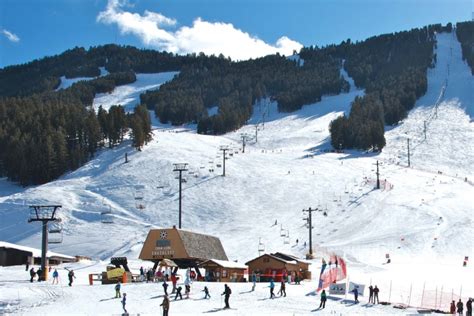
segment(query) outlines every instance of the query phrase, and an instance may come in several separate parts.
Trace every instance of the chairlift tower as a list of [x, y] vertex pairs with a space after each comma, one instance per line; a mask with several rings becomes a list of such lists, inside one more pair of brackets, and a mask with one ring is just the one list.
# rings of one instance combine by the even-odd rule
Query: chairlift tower
[[48, 266], [47, 249], [48, 251], [48, 222], [53, 221], [57, 221], [60, 219], [56, 217], [57, 210], [61, 208], [61, 205], [30, 205], [30, 216], [28, 220], [29, 223], [34, 222], [42, 222], [42, 247], [41, 266], [41, 270], [43, 274], [39, 276], [40, 280], [47, 281], [47, 271], [46, 267]]
[[246, 134], [241, 134], [242, 144], [242, 153], [245, 153], [245, 149], [246, 143], [249, 139], [249, 136]]
[[183, 171], [187, 171], [188, 169], [187, 167], [188, 163], [173, 163], [174, 167], [173, 171], [175, 172], [175, 171], [179, 172], [179, 224], [179, 229], [183, 228], [182, 227], [182, 184], [183, 180], [182, 177], [182, 173]]
[[230, 149], [226, 146], [221, 146], [219, 150], [223, 152], [223, 171], [222, 176], [226, 177], [224, 176], [226, 175], [225, 172], [225, 166], [226, 156], [226, 152]]
[[321, 211], [320, 209], [316, 208], [317, 209], [312, 209], [310, 206], [307, 210], [303, 209], [303, 213], [308, 212], [308, 218], [304, 220], [306, 220], [308, 221], [309, 229], [309, 255], [311, 258], [313, 253], [312, 246], [312, 213], [316, 211]]

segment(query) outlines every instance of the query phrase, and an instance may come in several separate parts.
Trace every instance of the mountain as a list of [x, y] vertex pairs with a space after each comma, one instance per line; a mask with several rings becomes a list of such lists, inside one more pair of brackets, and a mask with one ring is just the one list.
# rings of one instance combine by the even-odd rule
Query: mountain
[[[462, 49], [455, 33], [444, 32], [435, 35], [436, 63], [426, 71], [426, 92], [398, 125], [385, 127], [386, 145], [382, 152], [347, 150], [332, 152], [329, 124], [342, 114], [350, 117], [354, 98], [364, 99], [370, 89], [361, 90], [343, 67], [338, 71], [348, 86], [343, 93], [322, 97], [321, 101], [290, 113], [280, 112], [276, 99], [264, 98], [255, 104], [249, 121], [236, 131], [217, 136], [198, 134], [198, 124], [186, 124], [178, 127], [153, 120], [153, 139], [140, 151], [132, 150], [129, 137], [114, 148], [101, 150], [82, 167], [44, 185], [20, 188], [3, 179], [1, 183], [0, 212], [2, 220], [0, 239], [40, 247], [40, 225], [26, 223], [29, 204], [63, 204], [60, 214], [64, 224], [64, 243], [50, 247], [57, 252], [88, 255], [97, 260], [106, 260], [112, 256], [125, 256], [135, 260], [151, 227], [168, 227], [177, 223], [178, 195], [173, 163], [189, 163], [189, 169], [183, 189], [183, 228], [219, 236], [229, 257], [244, 262], [257, 256], [259, 239], [264, 243], [267, 252], [281, 251], [303, 256], [307, 253], [308, 229], [304, 226], [302, 209], [317, 207], [327, 211], [327, 217], [318, 212], [313, 217], [313, 241], [317, 259], [313, 261], [313, 279], [317, 278], [321, 258], [334, 253], [346, 258], [351, 281], [367, 284], [375, 282], [383, 291], [383, 299], [405, 304], [412, 287], [411, 303], [436, 305], [434, 295], [445, 291], [443, 304], [449, 303], [451, 291], [464, 297], [474, 295], [472, 284], [467, 281], [473, 266], [461, 267], [464, 256], [473, 257], [474, 226], [472, 220], [474, 185], [473, 152], [473, 90], [474, 78], [468, 65], [462, 58]], [[113, 90], [101, 104], [106, 108], [113, 103], [138, 102], [138, 91], [151, 84], [137, 75], [137, 81]], [[313, 281], [298, 293], [299, 311], [296, 306], [278, 305], [278, 312], [310, 313], [315, 298], [307, 293], [316, 287]], [[221, 155], [219, 149], [223, 144], [232, 148], [232, 157], [226, 161], [226, 177], [221, 176]], [[187, 301], [180, 311], [206, 311], [205, 305], [193, 306]], [[380, 163], [381, 190], [376, 190], [376, 161]], [[77, 266], [88, 271], [100, 270], [105, 262], [95, 262], [89, 267]], [[111, 210], [112, 224], [102, 223], [102, 211]], [[157, 75], [155, 84], [168, 80], [172, 74], [165, 73]], [[411, 143], [411, 166], [407, 167], [407, 137]], [[259, 302], [258, 307], [270, 313], [275, 309], [267, 303]], [[290, 243], [286, 244], [280, 234], [281, 229], [289, 231]], [[45, 307], [25, 307], [32, 313], [45, 312]], [[57, 293], [57, 303], [64, 303], [69, 296]], [[244, 299], [238, 311], [251, 312]], [[244, 152], [242, 152], [242, 134], [249, 135]], [[386, 266], [386, 254], [390, 255], [392, 263]], [[145, 196], [137, 205], [136, 194]], [[377, 312], [396, 312], [392, 307]], [[354, 311], [365, 313], [363, 307], [355, 307]], [[124, 163], [124, 153], [128, 153], [129, 163]], [[336, 311], [347, 313], [342, 304]], [[61, 309], [66, 313], [71, 311], [63, 304]], [[421, 294], [424, 287], [428, 292], [423, 299]], [[135, 268], [144, 263], [132, 261]], [[17, 287], [8, 284], [12, 294]], [[94, 98], [94, 105], [104, 95]]]

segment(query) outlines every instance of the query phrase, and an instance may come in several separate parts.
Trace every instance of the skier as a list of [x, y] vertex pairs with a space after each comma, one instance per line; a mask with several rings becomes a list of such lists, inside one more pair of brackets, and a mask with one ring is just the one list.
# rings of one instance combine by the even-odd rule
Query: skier
[[39, 269], [38, 267], [38, 269], [36, 273], [38, 276], [38, 282], [41, 282], [43, 279], [43, 272], [40, 267]]
[[180, 286], [176, 288], [176, 292], [175, 299], [176, 301], [178, 297], [179, 296], [182, 301], [182, 295], [181, 293], [182, 287]]
[[254, 271], [252, 274], [252, 283], [253, 283], [252, 287], [252, 291], [255, 291], [256, 285], [256, 275]]
[[30, 282], [33, 282], [35, 275], [36, 277], [36, 273], [33, 266], [30, 270], [30, 275], [31, 279], [30, 277]]
[[223, 293], [220, 296], [225, 295], [225, 305], [224, 309], [230, 309], [229, 303], [229, 299], [232, 292], [231, 291], [230, 287], [226, 284], [225, 285], [225, 289]]
[[373, 287], [371, 284], [369, 287], [369, 303], [374, 303], [373, 300], [374, 299], [373, 296], [374, 294]]
[[69, 284], [67, 284], [71, 287], [73, 282], [73, 278], [76, 278], [74, 274], [73, 270], [70, 270], [68, 274]]
[[59, 275], [57, 269], [55, 269], [53, 273], [53, 279], [52, 284], [58, 284], [58, 279]]
[[457, 309], [457, 313], [460, 315], [463, 315], [463, 304], [460, 298], [458, 302], [456, 305]]
[[167, 291], [168, 285], [166, 282], [166, 280], [164, 280], [162, 285], [164, 290], [164, 292], [166, 296], [168, 295]]
[[205, 295], [204, 299], [211, 298], [210, 293], [209, 295], [209, 291], [207, 287], [208, 286], [205, 286], [203, 292], [204, 290]]
[[466, 304], [466, 316], [472, 316], [472, 298], [469, 298]]
[[319, 309], [320, 308], [324, 309], [325, 308], [325, 304], [327, 299], [327, 296], [325, 291], [324, 289], [321, 293], [320, 298], [321, 302], [320, 303]]
[[186, 278], [185, 283], [185, 290], [186, 298], [189, 298], [190, 291], [191, 289], [190, 285], [190, 281], [189, 278]]
[[379, 290], [377, 286], [376, 284], [373, 290], [374, 295], [373, 300], [374, 305], [376, 300], [378, 305], [379, 303], [379, 298], [378, 296]]
[[270, 292], [270, 299], [273, 299], [275, 297], [274, 290], [275, 285], [272, 277], [270, 280], [270, 286], [269, 284]]
[[358, 298], [358, 294], [359, 294], [357, 285], [351, 292], [355, 293], [354, 294], [354, 299], [355, 303], [359, 303]]
[[128, 311], [126, 309], [126, 293], [123, 293], [123, 297], [121, 302], [122, 304], [123, 309], [126, 315], [127, 313], [128, 315]]
[[120, 291], [121, 287], [121, 283], [119, 281], [115, 286], [115, 290], [116, 294], [115, 298], [121, 298], [121, 294]]
[[296, 241], [297, 246], [299, 241], [297, 238]]
[[176, 289], [176, 286], [178, 278], [177, 279], [176, 273], [172, 273], [171, 278], [172, 283], [173, 287], [172, 290], [172, 294], [175, 293]]
[[276, 293], [281, 295], [279, 296], [283, 296], [286, 297], [286, 288], [284, 280], [282, 280], [281, 283], [280, 289], [278, 293]]
[[450, 314], [455, 314], [456, 310], [456, 307], [454, 299], [451, 303], [450, 308]]
[[142, 265], [140, 268], [140, 276], [143, 276], [144, 278], [145, 274], [144, 269]]
[[170, 302], [168, 296], [169, 295], [165, 295], [163, 299], [163, 301], [160, 305], [163, 309], [163, 316], [168, 316], [169, 308], [170, 306]]

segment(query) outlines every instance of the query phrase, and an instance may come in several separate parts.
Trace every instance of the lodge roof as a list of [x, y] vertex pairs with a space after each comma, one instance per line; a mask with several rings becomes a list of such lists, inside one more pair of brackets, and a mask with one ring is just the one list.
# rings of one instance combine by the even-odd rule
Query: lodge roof
[[[0, 242], [0, 248], [13, 249], [14, 249], [26, 252], [31, 253], [31, 256], [37, 258], [41, 257], [41, 249], [32, 248], [32, 247], [23, 246], [7, 242], [1, 241]], [[50, 251], [47, 251], [47, 254], [46, 254], [48, 258], [57, 258], [75, 260], [76, 258], [72, 256], [65, 255], [58, 253]]]
[[252, 262], [257, 260], [265, 256], [269, 257], [275, 260], [288, 264], [297, 264], [297, 260], [287, 260], [283, 258], [276, 256], [275, 256], [272, 254], [264, 254], [260, 256], [249, 261], [244, 264], [248, 265]]
[[205, 266], [209, 263], [212, 262], [224, 268], [244, 269], [247, 269], [247, 265], [240, 263], [231, 261], [227, 261], [214, 259], [210, 259], [200, 264], [200, 266]]
[[183, 243], [183, 245], [189, 257], [194, 258], [199, 258], [203, 259], [208, 258], [214, 258], [219, 260], [223, 260], [227, 261], [228, 259], [220, 240], [216, 237], [208, 235], [177, 229], [177, 231]]

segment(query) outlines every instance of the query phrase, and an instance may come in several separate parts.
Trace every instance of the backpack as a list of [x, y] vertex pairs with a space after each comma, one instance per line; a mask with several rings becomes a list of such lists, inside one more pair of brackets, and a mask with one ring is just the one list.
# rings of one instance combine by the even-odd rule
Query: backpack
[[232, 292], [230, 287], [228, 287], [228, 293], [229, 295], [233, 293]]

